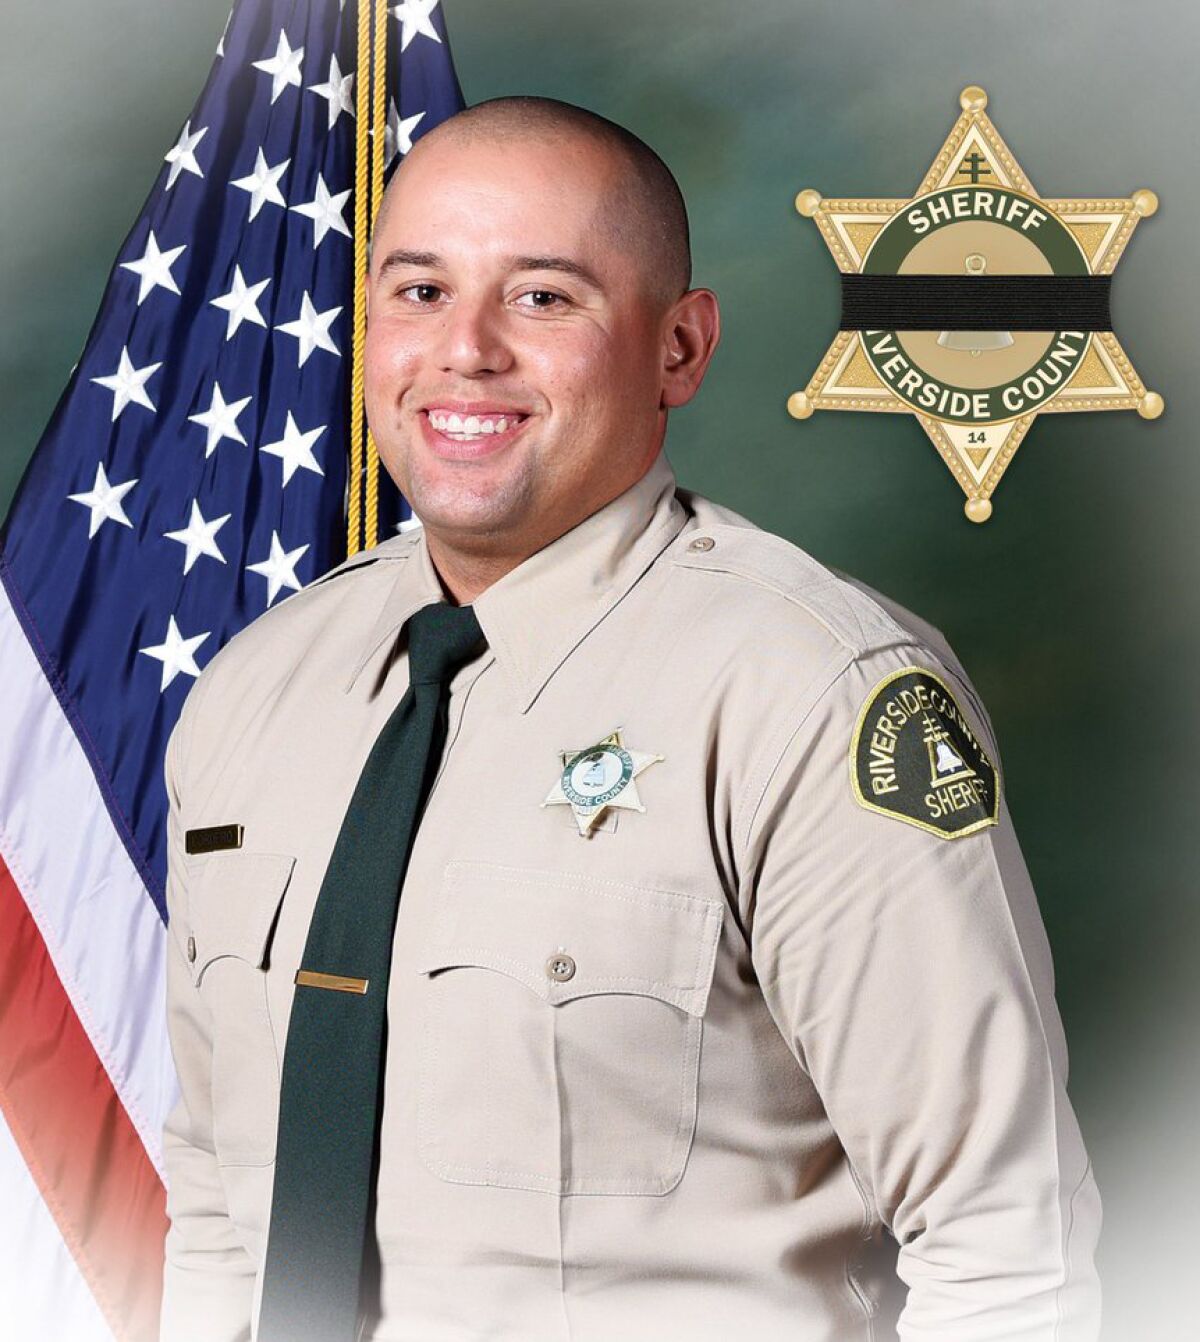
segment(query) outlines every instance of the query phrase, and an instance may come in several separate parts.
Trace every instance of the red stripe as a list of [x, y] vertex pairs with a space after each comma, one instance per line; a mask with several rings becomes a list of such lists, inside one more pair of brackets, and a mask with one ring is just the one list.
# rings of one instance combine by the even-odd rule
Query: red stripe
[[73, 1009], [15, 879], [0, 858], [0, 1109], [62, 1236], [114, 1334], [122, 1342], [153, 1342], [157, 1340], [166, 1216], [164, 1187]]

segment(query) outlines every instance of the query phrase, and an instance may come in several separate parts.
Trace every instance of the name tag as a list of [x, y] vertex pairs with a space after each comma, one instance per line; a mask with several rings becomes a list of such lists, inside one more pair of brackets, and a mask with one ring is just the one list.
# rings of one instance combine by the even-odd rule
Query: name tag
[[242, 846], [244, 827], [240, 824], [227, 824], [218, 826], [186, 830], [185, 835], [185, 850], [189, 855], [207, 853], [220, 850], [237, 849]]

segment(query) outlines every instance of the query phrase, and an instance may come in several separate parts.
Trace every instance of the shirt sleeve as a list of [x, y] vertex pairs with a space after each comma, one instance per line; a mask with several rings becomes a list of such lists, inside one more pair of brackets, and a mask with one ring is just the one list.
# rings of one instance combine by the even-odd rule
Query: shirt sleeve
[[167, 1207], [170, 1224], [166, 1240], [160, 1342], [249, 1342], [255, 1268], [229, 1216], [212, 1139], [211, 1069], [212, 1044], [210, 1015], [192, 981], [185, 954], [188, 931], [186, 876], [181, 813], [181, 742], [187, 716], [187, 706], [168, 743], [164, 768], [169, 804], [167, 901], [169, 920], [166, 981], [168, 1030], [181, 1093], [164, 1126], [164, 1154], [168, 1186]]
[[[1092, 1261], [1100, 1220], [1098, 1192], [1066, 1089], [1067, 1059], [1047, 938], [1008, 812], [989, 726], [971, 687], [919, 647], [894, 647], [857, 656], [799, 717], [747, 827], [745, 877], [752, 909], [751, 950], [767, 1003], [798, 1061], [811, 1077], [873, 1214], [899, 1242], [898, 1271], [908, 1292], [899, 1325], [902, 1342], [1093, 1342], [1099, 1329], [1099, 1288]], [[910, 667], [928, 668], [944, 683], [998, 774], [998, 820], [953, 837], [863, 804], [855, 795], [851, 749], [857, 721], [884, 681]], [[913, 791], [929, 786], [929, 775], [909, 780]]]

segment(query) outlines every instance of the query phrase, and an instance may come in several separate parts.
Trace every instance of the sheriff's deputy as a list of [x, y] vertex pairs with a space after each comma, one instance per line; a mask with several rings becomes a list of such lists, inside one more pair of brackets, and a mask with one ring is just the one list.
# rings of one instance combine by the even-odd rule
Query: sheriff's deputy
[[691, 285], [685, 208], [669, 171], [639, 139], [590, 113], [540, 99], [501, 99], [457, 115], [419, 142], [392, 181], [374, 236], [369, 278], [366, 405], [382, 461], [424, 524], [348, 561], [253, 623], [214, 658], [194, 686], [170, 745], [170, 1030], [183, 1093], [165, 1132], [170, 1194], [162, 1342], [619, 1342], [882, 1339], [889, 1279], [901, 1287], [906, 1342], [1081, 1342], [1097, 1334], [1097, 1193], [1065, 1087], [1067, 1064], [1046, 939], [1008, 812], [992, 728], [966, 674], [937, 631], [727, 509], [679, 488], [661, 448], [669, 412], [696, 394], [718, 341], [717, 298]]

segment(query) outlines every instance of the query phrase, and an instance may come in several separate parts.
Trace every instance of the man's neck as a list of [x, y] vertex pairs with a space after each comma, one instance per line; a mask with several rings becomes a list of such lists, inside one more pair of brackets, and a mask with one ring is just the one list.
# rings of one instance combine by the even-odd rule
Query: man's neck
[[461, 606], [473, 603], [480, 594], [521, 563], [528, 556], [515, 554], [489, 555], [464, 553], [444, 545], [434, 536], [427, 532], [426, 539], [429, 555], [442, 586], [453, 603]]

